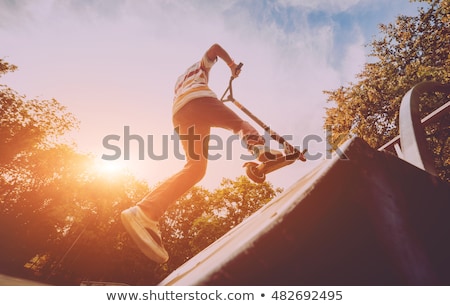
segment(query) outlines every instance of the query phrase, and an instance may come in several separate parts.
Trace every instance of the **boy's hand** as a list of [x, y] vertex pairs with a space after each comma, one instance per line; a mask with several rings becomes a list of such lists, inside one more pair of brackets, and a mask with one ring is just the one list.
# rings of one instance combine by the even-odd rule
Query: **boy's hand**
[[229, 65], [231, 72], [231, 73], [234, 78], [238, 77], [241, 71], [240, 67], [238, 67], [238, 66], [234, 61]]

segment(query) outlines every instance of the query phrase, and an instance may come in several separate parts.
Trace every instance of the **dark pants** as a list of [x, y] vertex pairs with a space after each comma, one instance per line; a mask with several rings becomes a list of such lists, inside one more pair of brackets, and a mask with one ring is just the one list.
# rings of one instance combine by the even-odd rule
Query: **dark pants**
[[199, 98], [191, 101], [180, 109], [173, 117], [173, 124], [180, 138], [186, 157], [187, 161], [183, 169], [162, 183], [137, 204], [146, 211], [150, 210], [154, 216], [161, 217], [167, 209], [173, 203], [203, 178], [206, 172], [208, 157], [208, 147], [210, 131], [212, 127], [224, 128], [240, 135], [243, 142], [248, 146], [259, 144], [264, 144], [264, 139], [259, 135], [258, 131], [247, 122], [242, 119], [222, 102], [217, 99], [208, 97], [209, 98]]

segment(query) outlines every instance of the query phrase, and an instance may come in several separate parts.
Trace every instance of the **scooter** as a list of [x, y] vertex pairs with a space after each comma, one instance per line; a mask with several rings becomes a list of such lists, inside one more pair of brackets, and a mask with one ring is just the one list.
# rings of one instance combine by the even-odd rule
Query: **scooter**
[[[242, 165], [246, 168], [246, 174], [250, 179], [256, 183], [262, 183], [266, 180], [266, 175], [274, 171], [291, 164], [297, 160], [306, 161], [305, 155], [307, 148], [302, 151], [292, 145], [285, 139], [273, 130], [252, 113], [234, 98], [232, 84], [234, 79], [233, 75], [230, 79], [228, 86], [220, 100], [223, 102], [231, 102], [267, 132], [272, 139], [280, 143], [284, 149], [284, 152], [267, 161], [261, 162], [247, 162]], [[237, 67], [238, 71], [242, 68], [243, 64], [241, 62]], [[225, 98], [227, 94], [229, 95]]]

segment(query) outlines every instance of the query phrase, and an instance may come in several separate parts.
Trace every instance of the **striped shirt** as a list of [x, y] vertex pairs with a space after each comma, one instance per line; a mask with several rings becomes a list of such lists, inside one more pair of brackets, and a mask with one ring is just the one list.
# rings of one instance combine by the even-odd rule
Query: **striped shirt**
[[178, 77], [174, 88], [175, 94], [173, 104], [172, 113], [174, 114], [190, 101], [197, 98], [204, 97], [212, 97], [217, 98], [216, 94], [208, 87], [208, 79], [209, 71], [218, 59], [211, 61], [205, 53], [201, 60], [188, 68], [185, 73]]

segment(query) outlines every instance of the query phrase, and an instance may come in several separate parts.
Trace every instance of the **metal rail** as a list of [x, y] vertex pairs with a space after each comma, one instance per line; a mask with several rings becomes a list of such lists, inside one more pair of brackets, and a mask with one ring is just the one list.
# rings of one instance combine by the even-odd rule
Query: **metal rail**
[[400, 107], [400, 114], [399, 121], [400, 135], [396, 137], [378, 149], [381, 151], [394, 148], [398, 156], [419, 168], [424, 170], [433, 175], [437, 175], [432, 154], [428, 148], [424, 126], [431, 123], [435, 122], [450, 111], [450, 101], [437, 109], [427, 116], [421, 119], [419, 110], [420, 100], [420, 95], [424, 93], [438, 92], [450, 94], [450, 83], [446, 84], [442, 84], [430, 81], [426, 81], [418, 84], [411, 88], [405, 95], [402, 100]]

